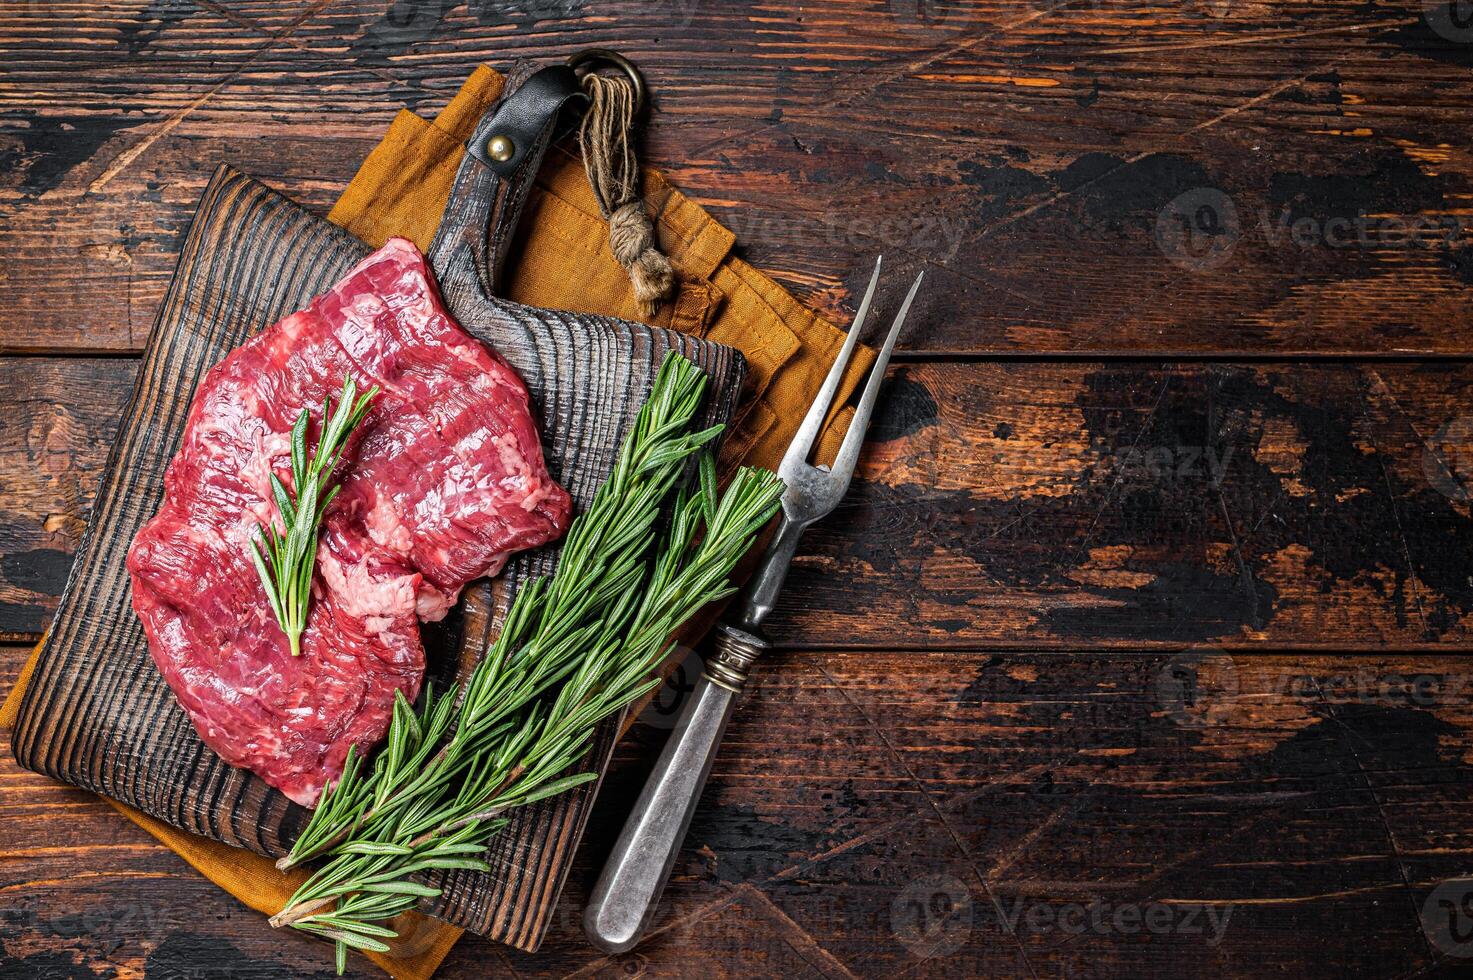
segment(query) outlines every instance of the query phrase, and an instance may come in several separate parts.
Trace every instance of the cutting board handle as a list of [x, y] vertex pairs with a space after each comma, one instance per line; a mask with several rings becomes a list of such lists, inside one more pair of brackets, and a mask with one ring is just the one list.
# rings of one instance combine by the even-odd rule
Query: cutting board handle
[[587, 101], [573, 68], [561, 64], [539, 68], [523, 61], [508, 74], [503, 98], [483, 115], [468, 143], [428, 256], [441, 284], [477, 284], [487, 297], [497, 296], [502, 266], [538, 170], [548, 148]]

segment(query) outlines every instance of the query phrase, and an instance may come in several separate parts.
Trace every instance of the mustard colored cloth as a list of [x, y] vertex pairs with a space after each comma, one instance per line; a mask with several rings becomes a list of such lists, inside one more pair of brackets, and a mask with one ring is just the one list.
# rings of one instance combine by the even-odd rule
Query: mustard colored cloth
[[[843, 341], [843, 333], [805, 308], [767, 276], [730, 254], [735, 236], [654, 172], [645, 170], [643, 195], [662, 247], [680, 277], [676, 294], [647, 321], [740, 348], [750, 364], [748, 388], [722, 452], [723, 470], [739, 463], [775, 467]], [[391, 235], [405, 236], [427, 251], [444, 208], [467, 139], [484, 110], [500, 96], [503, 76], [481, 65], [433, 123], [403, 109], [329, 214], [329, 219], [377, 248]], [[523, 304], [638, 319], [627, 275], [608, 251], [607, 232], [578, 158], [555, 147], [541, 171], [504, 273], [506, 295]], [[264, 916], [279, 911], [306, 874], [281, 874], [267, 858], [177, 829], [111, 799], [110, 805], [176, 852], [209, 879]], [[418, 980], [432, 975], [461, 934], [460, 928], [410, 912], [394, 923], [401, 935], [390, 954], [367, 954], [393, 977]], [[11, 728], [40, 647], [36, 648], [0, 712], [0, 728]], [[832, 460], [852, 410], [838, 409], [820, 439], [818, 458]], [[873, 360], [872, 350], [858, 349], [835, 404], [842, 407]]]
[[[643, 196], [663, 251], [670, 257], [680, 279], [674, 300], [665, 302], [647, 322], [739, 348], [747, 358], [750, 376], [742, 407], [722, 450], [723, 468], [738, 463], [775, 467], [843, 342], [845, 334], [801, 305], [775, 282], [731, 253], [735, 236], [654, 171], [644, 171]], [[433, 239], [466, 142], [484, 111], [500, 96], [503, 76], [481, 65], [432, 124], [403, 109], [328, 217], [376, 248], [392, 235], [407, 237], [425, 251]], [[506, 296], [522, 304], [639, 319], [627, 275], [609, 251], [607, 226], [602, 220], [579, 158], [555, 147], [542, 167], [503, 274]], [[850, 409], [838, 409], [819, 443], [818, 458], [831, 459], [846, 428]], [[873, 351], [858, 349], [834, 404], [842, 406], [873, 360]]]

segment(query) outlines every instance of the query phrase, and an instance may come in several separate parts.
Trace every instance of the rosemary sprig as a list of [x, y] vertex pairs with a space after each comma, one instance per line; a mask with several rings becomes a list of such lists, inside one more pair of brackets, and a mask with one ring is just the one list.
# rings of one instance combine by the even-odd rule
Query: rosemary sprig
[[[288, 856], [277, 863], [284, 870], [323, 854], [349, 835], [442, 788], [458, 771], [455, 762], [471, 757], [521, 710], [565, 677], [589, 650], [606, 649], [622, 625], [622, 617], [610, 615], [612, 603], [636, 595], [662, 506], [691, 455], [721, 432], [719, 427], [689, 432], [704, 390], [705, 376], [692, 362], [672, 355], [667, 357], [608, 478], [588, 508], [573, 523], [565, 539], [557, 571], [550, 579], [533, 580], [518, 591], [495, 643], [466, 686], [464, 701], [454, 718], [433, 716], [435, 726], [420, 733], [391, 723], [389, 739], [367, 774], [351, 756], [339, 781], [325, 792], [314, 814]], [[396, 730], [405, 733], [403, 745], [393, 741]], [[460, 692], [450, 691], [441, 699], [453, 702]]]
[[710, 460], [702, 460], [699, 490], [679, 495], [667, 533], [652, 562], [648, 558], [659, 513], [691, 455], [720, 430], [688, 432], [705, 380], [688, 360], [668, 358], [610, 477], [570, 530], [556, 574], [519, 590], [492, 651], [473, 672], [463, 691], [428, 692], [418, 713], [400, 698], [385, 743], [370, 772], [352, 754], [341, 779], [327, 791], [283, 868], [316, 857], [328, 858], [272, 921], [334, 940], [341, 960], [347, 948], [378, 949], [393, 935], [381, 923], [439, 891], [412, 876], [436, 869], [483, 869], [486, 842], [505, 825], [507, 810], [550, 797], [596, 777], [591, 773], [566, 774], [586, 752], [598, 723], [659, 683], [650, 674], [667, 652], [670, 635], [702, 606], [731, 594], [730, 572], [775, 510], [782, 483], [765, 470], [742, 470], [719, 497]]
[[300, 656], [300, 636], [306, 623], [321, 520], [340, 487], [328, 485], [350, 435], [368, 412], [379, 390], [376, 386], [359, 396], [351, 376], [345, 376], [335, 411], [330, 397], [323, 400], [323, 427], [310, 462], [307, 456], [307, 436], [311, 413], [304, 407], [294, 424], [291, 437], [291, 463], [293, 487], [291, 493], [273, 471], [269, 479], [284, 533], [279, 533], [273, 523], [260, 528], [258, 537], [251, 541], [251, 555], [276, 619], [289, 641], [292, 656]]

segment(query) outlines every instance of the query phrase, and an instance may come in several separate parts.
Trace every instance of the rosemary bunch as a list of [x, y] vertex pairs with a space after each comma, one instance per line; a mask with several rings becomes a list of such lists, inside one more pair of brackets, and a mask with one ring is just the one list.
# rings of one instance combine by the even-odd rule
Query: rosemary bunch
[[[607, 481], [568, 531], [555, 575], [527, 583], [516, 596], [494, 644], [467, 684], [462, 705], [455, 714], [435, 715], [427, 695], [424, 732], [391, 722], [388, 740], [370, 772], [363, 772], [355, 755], [348, 757], [343, 776], [325, 792], [311, 820], [279, 867], [284, 870], [321, 855], [352, 834], [439, 790], [457, 773], [456, 764], [477, 754], [477, 748], [496, 738], [514, 714], [549, 690], [591, 649], [605, 649], [623, 624], [610, 606], [637, 591], [661, 509], [690, 456], [719, 433], [719, 427], [690, 432], [705, 387], [705, 375], [690, 361], [672, 355], [665, 360]], [[452, 690], [439, 698], [452, 704], [460, 692]]]
[[292, 655], [300, 656], [300, 637], [306, 621], [321, 521], [339, 488], [328, 485], [350, 435], [370, 409], [379, 389], [375, 386], [360, 396], [351, 377], [345, 375], [335, 411], [330, 397], [323, 400], [323, 426], [314, 453], [309, 461], [306, 446], [310, 412], [304, 407], [293, 426], [291, 438], [291, 461], [293, 488], [290, 492], [274, 472], [270, 475], [270, 485], [285, 533], [278, 533], [273, 523], [259, 529], [259, 536], [251, 541], [251, 556], [279, 625], [288, 639]]
[[401, 696], [394, 711], [386, 744], [368, 771], [352, 753], [341, 779], [328, 790], [283, 868], [316, 857], [328, 858], [273, 920], [336, 941], [340, 967], [347, 948], [381, 949], [393, 933], [380, 923], [439, 891], [411, 877], [428, 870], [483, 869], [485, 843], [506, 824], [505, 812], [596, 778], [594, 773], [565, 774], [586, 752], [598, 723], [659, 683], [650, 675], [667, 651], [670, 635], [702, 606], [731, 594], [730, 572], [775, 510], [782, 483], [765, 470], [741, 470], [725, 493], [719, 495], [709, 454], [702, 459], [700, 489], [679, 495], [668, 530], [652, 561], [648, 559], [659, 514], [688, 458], [720, 430], [688, 432], [705, 380], [694, 364], [668, 357], [609, 478], [586, 513], [573, 522], [556, 574], [530, 583], [517, 594], [494, 647], [460, 691], [428, 692], [418, 713]]

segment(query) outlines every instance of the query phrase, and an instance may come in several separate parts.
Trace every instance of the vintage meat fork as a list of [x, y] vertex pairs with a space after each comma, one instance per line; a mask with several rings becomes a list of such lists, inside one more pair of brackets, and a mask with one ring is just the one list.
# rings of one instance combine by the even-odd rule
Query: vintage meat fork
[[585, 932], [594, 945], [613, 954], [633, 948], [649, 925], [712, 766], [727, 723], [754, 661], [770, 645], [761, 632], [762, 623], [773, 608], [805, 528], [834, 510], [848, 489], [892, 349], [922, 281], [918, 274], [888, 332], [832, 468], [811, 465], [807, 461], [865, 322], [880, 274], [880, 260], [840, 352], [782, 460], [777, 474], [785, 481], [781, 522], [752, 579], [713, 631], [714, 653], [694, 686], [669, 739], [607, 861], [584, 913]]

